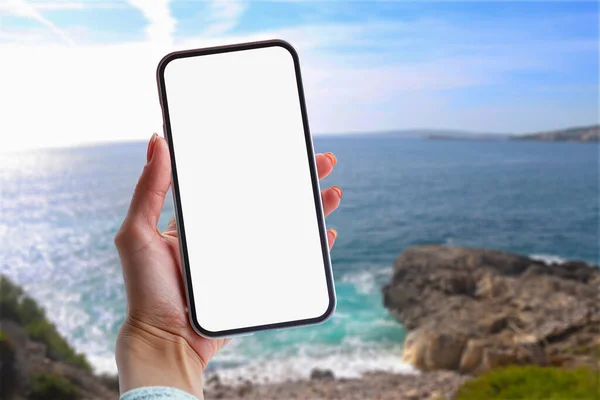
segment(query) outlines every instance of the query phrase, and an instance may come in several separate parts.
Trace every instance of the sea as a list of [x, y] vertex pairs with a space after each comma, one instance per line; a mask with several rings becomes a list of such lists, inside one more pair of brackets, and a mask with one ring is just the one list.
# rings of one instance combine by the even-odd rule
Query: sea
[[[338, 303], [334, 316], [321, 326], [262, 333], [233, 340], [208, 366], [226, 381], [245, 379], [261, 383], [306, 378], [313, 367], [331, 369], [338, 377], [357, 377], [366, 372], [379, 370], [410, 374], [414, 370], [400, 359], [406, 331], [382, 306], [381, 288], [391, 277], [394, 259], [407, 247], [428, 244], [480, 247], [519, 253], [552, 262], [573, 259], [599, 264], [599, 148], [597, 144], [506, 141], [438, 141], [389, 135], [315, 136], [316, 152], [333, 151], [339, 162], [321, 186], [338, 185], [344, 190], [341, 206], [326, 222], [340, 233], [331, 252]], [[146, 143], [127, 143], [0, 154], [0, 271], [21, 285], [45, 308], [48, 317], [78, 351], [84, 352], [98, 372], [115, 372], [114, 342], [125, 311], [125, 297], [119, 261], [112, 240], [126, 212], [135, 183], [145, 163]], [[173, 214], [172, 199], [168, 199], [159, 224], [164, 227]]]

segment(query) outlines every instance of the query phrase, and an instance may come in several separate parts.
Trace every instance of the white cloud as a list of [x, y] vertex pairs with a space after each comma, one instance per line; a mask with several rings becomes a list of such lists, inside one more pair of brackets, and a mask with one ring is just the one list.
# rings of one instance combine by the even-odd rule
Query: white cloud
[[90, 0], [78, 1], [68, 0], [56, 1], [37, 0], [29, 2], [31, 6], [40, 11], [76, 10], [93, 9], [109, 9], [122, 8], [126, 5], [122, 2], [98, 0]]
[[246, 2], [238, 0], [211, 0], [208, 4], [208, 14], [206, 20], [207, 27], [202, 34], [208, 36], [215, 35], [219, 35], [227, 32], [236, 27], [246, 8]]
[[[439, 100], [427, 95], [432, 90], [473, 84], [472, 79], [457, 71], [448, 70], [430, 65], [360, 68], [338, 62], [333, 54], [325, 53], [319, 48], [323, 31], [344, 41], [350, 28], [340, 25], [317, 28], [264, 32], [259, 34], [206, 39], [191, 38], [174, 46], [149, 41], [117, 45], [65, 46], [0, 46], [0, 52], [13, 62], [3, 66], [4, 73], [0, 75], [0, 85], [3, 89], [3, 95], [0, 99], [0, 109], [8, 110], [3, 117], [3, 125], [11, 134], [11, 143], [4, 143], [4, 148], [61, 146], [79, 143], [145, 139], [154, 131], [160, 132], [162, 123], [155, 80], [155, 68], [160, 58], [169, 51], [178, 48], [198, 47], [279, 37], [290, 40], [300, 51], [312, 129], [316, 132], [379, 129], [426, 124], [426, 110]], [[397, 119], [398, 112], [387, 107], [388, 102], [403, 108], [408, 114], [404, 121]], [[410, 98], [405, 97], [407, 92], [411, 92]]]
[[[556, 101], [562, 94], [547, 98], [547, 104], [527, 105], [528, 94], [519, 102], [503, 103], [496, 107], [488, 102], [475, 106], [455, 103], [458, 98], [448, 93], [458, 89], [483, 88], [491, 84], [502, 84], [505, 77], [513, 73], [562, 67], [556, 55], [569, 54], [566, 60], [580, 55], [572, 52], [569, 42], [538, 44], [533, 48], [527, 43], [505, 44], [461, 52], [437, 54], [431, 42], [432, 54], [414, 56], [405, 33], [413, 28], [392, 23], [379, 23], [308, 25], [241, 35], [228, 34], [188, 37], [172, 43], [165, 39], [173, 31], [163, 22], [171, 17], [169, 12], [146, 9], [162, 32], [151, 40], [114, 45], [54, 46], [31, 45], [23, 46], [0, 44], [0, 53], [12, 62], [2, 65], [0, 109], [9, 111], [3, 113], [3, 127], [10, 135], [0, 148], [63, 146], [81, 143], [147, 139], [153, 131], [161, 132], [162, 121], [155, 80], [156, 65], [163, 55], [172, 50], [278, 38], [290, 41], [297, 49], [300, 56], [312, 132], [347, 132], [429, 127], [436, 128], [469, 129], [480, 131], [514, 131], [546, 129], [565, 124], [587, 122], [597, 114], [597, 101], [581, 109], [580, 104]], [[385, 37], [389, 46], [378, 45], [376, 53], [368, 53], [368, 48]], [[222, 13], [235, 22], [237, 13]], [[421, 42], [411, 48], [420, 51]]]
[[128, 3], [139, 10], [144, 16], [148, 20], [149, 24], [145, 29], [148, 41], [164, 44], [171, 44], [176, 25], [176, 21], [171, 14], [169, 6], [170, 0], [127, 0]]
[[34, 7], [25, 0], [4, 0], [0, 4], [0, 14], [10, 15], [32, 19], [40, 23], [44, 26], [51, 32], [67, 44], [71, 45], [75, 44], [71, 38], [62, 30], [46, 18]]
[[47, 29], [42, 27], [36, 28], [27, 28], [27, 29], [8, 27], [3, 27], [0, 31], [0, 43], [27, 45], [38, 45], [48, 43], [56, 43], [57, 39], [53, 35], [49, 35]]
[[106, 46], [69, 47], [63, 46], [18, 46], [2, 45], [0, 50], [12, 62], [4, 63], [0, 80], [3, 93], [0, 97], [0, 107], [3, 111], [2, 121], [3, 131], [10, 133], [2, 146], [4, 150], [12, 148], [64, 146], [83, 143], [139, 139], [148, 137], [155, 131], [160, 132], [162, 122], [155, 82], [155, 68], [161, 56], [167, 51], [148, 42]]

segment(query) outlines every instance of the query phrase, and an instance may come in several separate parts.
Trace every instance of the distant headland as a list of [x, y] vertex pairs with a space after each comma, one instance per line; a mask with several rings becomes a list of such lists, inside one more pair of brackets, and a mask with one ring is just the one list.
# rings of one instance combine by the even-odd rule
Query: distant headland
[[600, 142], [600, 125], [592, 125], [590, 126], [576, 127], [565, 129], [541, 132], [531, 134], [519, 135], [510, 138], [512, 139], [517, 140], [555, 141], [578, 142]]
[[600, 125], [589, 125], [541, 132], [522, 134], [496, 134], [461, 132], [437, 132], [426, 135], [426, 139], [433, 140], [497, 140], [536, 141], [559, 142], [600, 142]]

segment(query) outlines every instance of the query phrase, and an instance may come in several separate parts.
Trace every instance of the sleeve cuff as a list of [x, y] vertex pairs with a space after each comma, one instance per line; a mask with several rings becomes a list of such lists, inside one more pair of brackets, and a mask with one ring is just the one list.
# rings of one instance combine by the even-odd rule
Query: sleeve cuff
[[169, 387], [143, 387], [131, 390], [124, 393], [120, 396], [120, 400], [199, 400], [198, 398], [188, 393], [178, 389]]

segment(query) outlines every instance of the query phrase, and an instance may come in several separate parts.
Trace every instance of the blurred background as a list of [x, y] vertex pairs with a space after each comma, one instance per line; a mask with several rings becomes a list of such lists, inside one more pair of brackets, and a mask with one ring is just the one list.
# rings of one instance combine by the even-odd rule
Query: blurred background
[[[359, 378], [366, 372], [412, 373], [416, 370], [401, 357], [407, 330], [383, 306], [381, 288], [392, 279], [394, 260], [408, 247], [431, 244], [503, 250], [555, 264], [574, 259], [598, 265], [600, 240], [598, 231], [599, 15], [597, 2], [398, 2], [121, 0], [0, 0], [0, 99], [2, 138], [0, 149], [0, 273], [19, 286], [45, 311], [45, 317], [97, 373], [115, 373], [114, 341], [126, 308], [119, 261], [112, 242], [145, 161], [146, 144], [153, 132], [163, 132], [154, 73], [159, 59], [168, 51], [274, 38], [287, 40], [299, 51], [311, 129], [317, 152], [333, 151], [339, 163], [324, 185], [338, 185], [345, 191], [341, 207], [326, 223], [340, 232], [332, 253], [338, 305], [334, 318], [317, 327], [263, 333], [233, 340], [208, 367], [226, 383], [248, 380], [254, 383], [307, 379], [315, 368], [331, 370], [336, 377]], [[163, 228], [174, 213], [169, 198], [160, 221]]]

